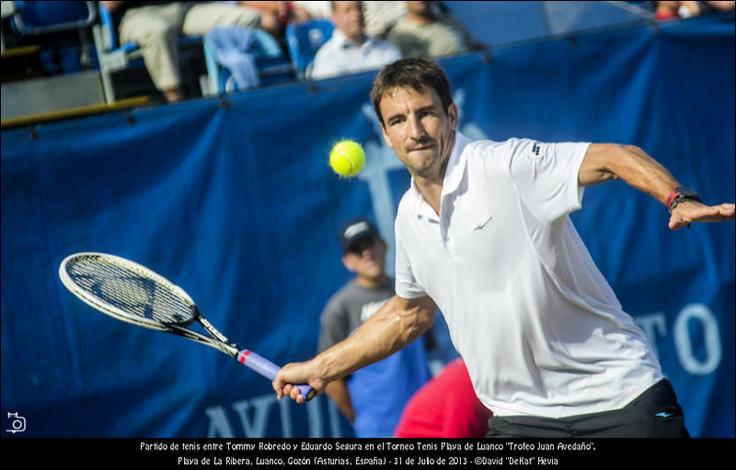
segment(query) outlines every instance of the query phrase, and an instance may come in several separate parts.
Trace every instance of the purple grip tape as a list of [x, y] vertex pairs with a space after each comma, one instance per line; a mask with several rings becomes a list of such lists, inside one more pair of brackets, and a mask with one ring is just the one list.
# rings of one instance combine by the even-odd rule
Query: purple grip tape
[[[241, 350], [237, 356], [237, 360], [242, 364], [250, 368], [261, 375], [273, 381], [276, 377], [280, 369], [280, 367], [259, 355], [248, 350]], [[315, 392], [311, 386], [306, 384], [296, 385], [300, 392], [307, 402], [314, 396]]]

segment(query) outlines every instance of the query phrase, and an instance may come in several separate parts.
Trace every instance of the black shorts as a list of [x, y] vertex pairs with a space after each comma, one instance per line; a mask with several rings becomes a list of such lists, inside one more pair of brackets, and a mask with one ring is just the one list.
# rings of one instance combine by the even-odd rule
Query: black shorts
[[633, 438], [685, 438], [690, 437], [684, 423], [683, 411], [677, 400], [674, 390], [668, 380], [664, 379], [648, 389], [624, 407], [617, 410], [572, 416], [559, 419], [529, 416], [513, 416], [491, 417], [489, 421], [489, 433], [485, 436], [491, 438], [508, 437], [531, 438], [605, 438], [610, 437]]

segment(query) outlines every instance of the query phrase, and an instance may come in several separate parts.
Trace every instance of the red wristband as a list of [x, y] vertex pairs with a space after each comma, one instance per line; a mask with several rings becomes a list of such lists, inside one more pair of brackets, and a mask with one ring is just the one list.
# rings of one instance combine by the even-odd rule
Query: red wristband
[[699, 201], [701, 200], [697, 193], [693, 190], [689, 188], [679, 186], [672, 191], [667, 197], [665, 202], [668, 210], [671, 212], [681, 201], [688, 200]]
[[668, 209], [671, 207], [672, 203], [677, 196], [681, 194], [680, 193], [677, 189], [675, 189], [668, 195], [666, 199], [665, 204]]

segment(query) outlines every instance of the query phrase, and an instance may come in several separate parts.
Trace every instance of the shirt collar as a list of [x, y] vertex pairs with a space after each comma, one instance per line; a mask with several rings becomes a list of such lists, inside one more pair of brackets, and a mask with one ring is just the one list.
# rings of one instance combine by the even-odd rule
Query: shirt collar
[[369, 49], [367, 48], [373, 47], [374, 39], [370, 36], [366, 35], [366, 41], [360, 46], [355, 43], [342, 33], [339, 29], [335, 28], [333, 32], [332, 37], [339, 49], [354, 48], [359, 49], [364, 48]]
[[455, 192], [458, 188], [466, 169], [466, 161], [467, 157], [463, 158], [463, 153], [466, 146], [470, 143], [470, 139], [465, 136], [458, 131], [455, 131], [455, 140], [452, 152], [449, 158], [443, 181], [443, 185], [442, 196]]
[[[458, 188], [466, 169], [466, 161], [467, 157], [463, 157], [464, 148], [472, 141], [458, 131], [455, 131], [455, 140], [451, 154], [448, 161], [443, 180], [442, 198], [456, 191]], [[412, 176], [411, 181], [411, 190], [415, 198], [414, 210], [418, 217], [426, 217], [431, 220], [438, 221], [439, 217], [423, 198], [416, 185]]]

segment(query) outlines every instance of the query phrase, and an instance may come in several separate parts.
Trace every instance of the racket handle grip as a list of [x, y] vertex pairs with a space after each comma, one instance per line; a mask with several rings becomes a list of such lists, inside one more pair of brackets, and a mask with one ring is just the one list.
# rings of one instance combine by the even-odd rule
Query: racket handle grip
[[[281, 368], [275, 364], [259, 355], [248, 350], [242, 350], [238, 352], [237, 359], [240, 363], [272, 381], [275, 380], [276, 377]], [[315, 394], [315, 390], [307, 384], [294, 385], [299, 389], [301, 394], [305, 399], [307, 401], [311, 400]]]

